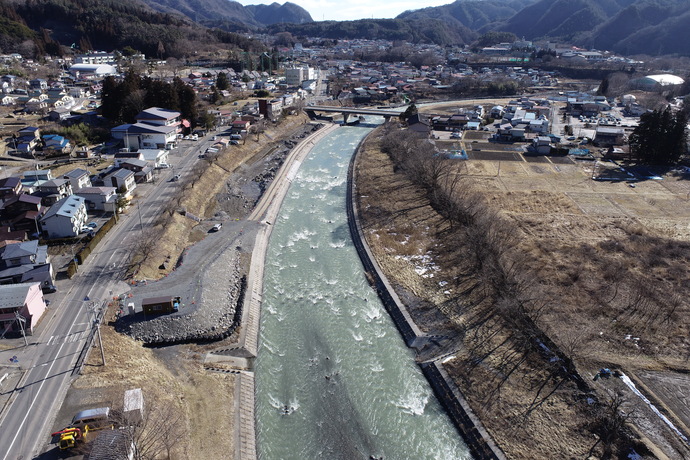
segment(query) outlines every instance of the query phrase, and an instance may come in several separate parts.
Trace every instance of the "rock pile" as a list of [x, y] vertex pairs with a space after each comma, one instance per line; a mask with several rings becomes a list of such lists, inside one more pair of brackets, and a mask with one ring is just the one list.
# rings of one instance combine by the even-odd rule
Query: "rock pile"
[[148, 345], [163, 345], [220, 340], [230, 335], [239, 323], [242, 302], [246, 288], [246, 278], [240, 274], [239, 252], [235, 249], [229, 249], [224, 252], [206, 269], [201, 282], [201, 300], [191, 305], [184, 305], [178, 313], [131, 324], [125, 328], [124, 332], [136, 339], [142, 341]]

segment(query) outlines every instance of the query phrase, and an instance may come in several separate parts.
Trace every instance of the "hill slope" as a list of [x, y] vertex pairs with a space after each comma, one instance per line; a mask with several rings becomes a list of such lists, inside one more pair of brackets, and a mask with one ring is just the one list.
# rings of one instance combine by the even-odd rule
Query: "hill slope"
[[171, 56], [180, 57], [221, 42], [246, 49], [253, 46], [252, 41], [235, 34], [210, 30], [178, 15], [171, 15], [155, 11], [135, 0], [49, 0], [18, 2], [0, 0], [0, 42], [3, 52], [21, 52], [26, 56], [48, 54], [59, 55], [63, 52], [61, 46], [74, 46], [83, 50], [97, 49], [104, 50], [122, 49], [128, 46], [149, 56]]
[[277, 23], [300, 23], [313, 22], [310, 14], [303, 8], [293, 3], [287, 2], [281, 5], [275, 2], [269, 5], [250, 5], [244, 6], [238, 2], [227, 0], [140, 0], [150, 7], [160, 12], [181, 14], [201, 24], [219, 26], [229, 30], [255, 30], [260, 27]]

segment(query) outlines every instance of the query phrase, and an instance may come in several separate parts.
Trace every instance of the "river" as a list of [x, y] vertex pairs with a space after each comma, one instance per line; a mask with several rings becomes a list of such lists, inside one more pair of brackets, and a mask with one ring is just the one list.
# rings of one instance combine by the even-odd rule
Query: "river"
[[454, 460], [470, 458], [463, 441], [438, 402], [414, 360], [414, 353], [406, 346], [375, 293], [366, 282], [361, 264], [350, 237], [345, 209], [348, 162], [358, 143], [372, 130], [374, 126], [340, 127], [317, 143], [303, 163], [286, 196], [272, 232], [266, 257], [259, 352], [256, 364], [256, 421], [259, 459], [264, 460], [316, 459], [345, 460], [380, 458], [395, 460]]

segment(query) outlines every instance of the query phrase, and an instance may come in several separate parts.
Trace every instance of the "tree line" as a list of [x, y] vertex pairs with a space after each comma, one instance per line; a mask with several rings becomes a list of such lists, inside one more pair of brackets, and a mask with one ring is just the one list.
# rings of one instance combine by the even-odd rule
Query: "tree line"
[[181, 118], [188, 120], [194, 127], [199, 116], [197, 104], [197, 96], [194, 89], [177, 77], [170, 83], [141, 75], [133, 71], [128, 71], [123, 79], [119, 80], [112, 76], [105, 77], [101, 94], [101, 110], [104, 117], [116, 123], [130, 123], [135, 121], [135, 116], [143, 110], [150, 107], [158, 107], [181, 112]]

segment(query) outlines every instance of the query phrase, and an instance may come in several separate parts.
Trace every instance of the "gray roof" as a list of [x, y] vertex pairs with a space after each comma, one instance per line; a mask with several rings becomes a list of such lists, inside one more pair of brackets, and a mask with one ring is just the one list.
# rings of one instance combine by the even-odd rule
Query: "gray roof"
[[142, 122], [140, 123], [136, 123], [132, 125], [127, 129], [127, 133], [133, 134], [142, 133], [155, 133], [166, 134], [177, 130], [177, 126], [171, 125], [161, 125], [163, 126], [147, 124]]
[[20, 258], [26, 256], [33, 255], [38, 253], [38, 240], [27, 241], [18, 243], [14, 243], [6, 245], [2, 253], [1, 258], [5, 260], [16, 258]]
[[77, 168], [64, 174], [63, 177], [68, 178], [79, 178], [84, 176], [85, 175], [89, 175], [89, 171], [79, 168]]
[[115, 177], [123, 179], [126, 179], [134, 174], [133, 172], [124, 168], [120, 168], [108, 175], [106, 178]]
[[131, 158], [133, 159], [128, 159], [120, 164], [125, 165], [131, 165], [136, 167], [143, 168], [147, 165], [147, 161], [143, 160], [140, 160], [136, 158]]
[[75, 194], [78, 195], [107, 195], [112, 193], [116, 191], [116, 187], [102, 186], [104, 187], [85, 187], [78, 190]]
[[30, 288], [41, 283], [19, 283], [21, 284], [0, 285], [0, 308], [15, 308], [24, 305], [26, 299]]
[[39, 185], [39, 188], [42, 187], [56, 188], [57, 187], [63, 186], [68, 183], [68, 179], [58, 178], [57, 179], [53, 179], [48, 181], [46, 181]]
[[168, 120], [173, 119], [179, 117], [182, 113], [175, 111], [156, 107], [152, 107], [142, 111], [135, 117], [137, 120], [144, 119], [151, 119]]
[[71, 195], [58, 201], [49, 209], [41, 220], [44, 221], [56, 215], [71, 217], [85, 202], [84, 198], [76, 195]]

